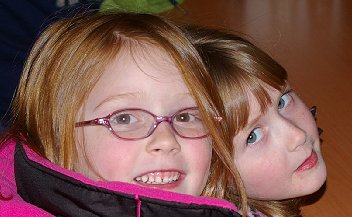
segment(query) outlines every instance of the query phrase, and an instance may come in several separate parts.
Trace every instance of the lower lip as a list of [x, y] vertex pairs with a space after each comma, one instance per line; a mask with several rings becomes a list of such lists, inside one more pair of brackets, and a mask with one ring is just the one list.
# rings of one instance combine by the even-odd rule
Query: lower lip
[[318, 157], [316, 152], [313, 150], [310, 156], [295, 170], [295, 172], [299, 172], [311, 169], [312, 168], [316, 165], [318, 161]]

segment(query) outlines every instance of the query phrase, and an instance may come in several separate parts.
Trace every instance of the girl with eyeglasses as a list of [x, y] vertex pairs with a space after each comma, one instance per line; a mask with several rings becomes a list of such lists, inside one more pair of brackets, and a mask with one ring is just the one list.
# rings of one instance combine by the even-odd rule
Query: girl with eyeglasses
[[[198, 196], [203, 195], [221, 198], [225, 195], [233, 169], [226, 146], [217, 135], [217, 129], [222, 115], [216, 105], [220, 100], [196, 50], [179, 29], [169, 22], [153, 15], [102, 13], [89, 13], [58, 21], [45, 30], [34, 45], [25, 66], [12, 106], [12, 127], [1, 137], [0, 156], [0, 214], [8, 216], [206, 216], [218, 217], [225, 216], [238, 216], [235, 205], [223, 200]], [[212, 142], [208, 134], [215, 135]]]

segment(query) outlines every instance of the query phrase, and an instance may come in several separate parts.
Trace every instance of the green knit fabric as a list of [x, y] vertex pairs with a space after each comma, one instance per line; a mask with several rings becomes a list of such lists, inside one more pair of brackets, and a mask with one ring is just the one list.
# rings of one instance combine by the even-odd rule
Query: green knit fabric
[[[112, 10], [126, 12], [147, 13], [152, 14], [156, 14], [164, 12], [172, 9], [177, 5], [181, 4], [184, 0], [104, 0], [100, 8], [101, 11], [108, 10]], [[172, 3], [175, 2], [175, 4]]]

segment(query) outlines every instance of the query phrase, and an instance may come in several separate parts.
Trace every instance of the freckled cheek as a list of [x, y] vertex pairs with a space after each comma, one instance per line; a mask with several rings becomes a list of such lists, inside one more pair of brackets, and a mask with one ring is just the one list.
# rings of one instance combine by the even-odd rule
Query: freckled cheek
[[200, 195], [201, 192], [205, 186], [208, 179], [209, 178], [211, 161], [212, 157], [212, 148], [210, 143], [206, 139], [203, 143], [201, 139], [198, 143], [188, 144], [194, 148], [188, 152], [190, 153], [189, 158], [189, 162], [192, 162], [193, 178], [194, 188], [199, 190], [197, 190], [195, 195]]
[[208, 139], [203, 139], [199, 140], [189, 141], [188, 144], [185, 144], [187, 148], [185, 149], [186, 153], [183, 153], [188, 156], [189, 160], [193, 162], [194, 166], [204, 171], [208, 170], [210, 166], [212, 154], [212, 149], [211, 144]]
[[85, 139], [84, 150], [89, 157], [92, 158], [99, 156], [106, 151], [108, 151], [112, 146], [112, 141], [106, 137], [99, 134], [86, 134]]
[[258, 179], [260, 176], [261, 181], [260, 182], [267, 177], [268, 177], [268, 174], [270, 174], [273, 172], [273, 168], [267, 165], [261, 164], [253, 164], [253, 165], [245, 167], [241, 167], [240, 165], [240, 173], [243, 178], [245, 182], [251, 183], [255, 183], [259, 181]]
[[131, 145], [132, 144], [125, 144], [128, 142], [112, 138], [103, 137], [95, 136], [97, 137], [92, 137], [86, 145], [86, 155], [89, 161], [95, 170], [104, 178], [108, 180], [125, 181], [119, 177], [126, 173], [124, 171], [129, 169], [135, 163], [133, 157], [135, 157], [135, 152]]
[[276, 181], [281, 179], [285, 174], [288, 170], [284, 164], [285, 161], [280, 160], [280, 157], [276, 157], [274, 156], [258, 161], [253, 160], [253, 158], [248, 158], [248, 155], [246, 161], [236, 161], [236, 165], [238, 165], [239, 171], [244, 182], [246, 187], [247, 187], [254, 191], [263, 189], [270, 188], [278, 184]]

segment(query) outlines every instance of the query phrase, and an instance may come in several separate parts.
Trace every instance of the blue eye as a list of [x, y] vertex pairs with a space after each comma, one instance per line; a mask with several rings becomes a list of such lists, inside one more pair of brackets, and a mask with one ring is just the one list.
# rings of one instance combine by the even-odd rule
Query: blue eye
[[261, 139], [263, 135], [261, 128], [255, 128], [255, 129], [251, 131], [247, 139], [247, 144], [249, 145], [256, 144], [260, 139], [261, 141]]
[[291, 101], [292, 99], [292, 95], [291, 97], [290, 92], [286, 92], [288, 93], [283, 94], [280, 99], [278, 105], [278, 109], [280, 110], [288, 106], [288, 105]]

